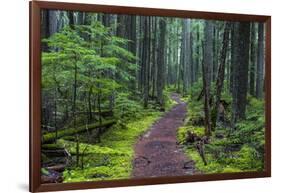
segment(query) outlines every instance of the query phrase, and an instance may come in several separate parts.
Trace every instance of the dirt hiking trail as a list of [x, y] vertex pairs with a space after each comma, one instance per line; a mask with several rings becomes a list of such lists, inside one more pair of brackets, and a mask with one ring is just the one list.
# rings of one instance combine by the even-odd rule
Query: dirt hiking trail
[[194, 161], [187, 158], [177, 144], [176, 133], [177, 135], [177, 130], [183, 123], [186, 116], [186, 103], [182, 102], [178, 94], [173, 93], [171, 97], [178, 103], [169, 111], [164, 114], [160, 119], [156, 121], [146, 133], [142, 136], [139, 139], [135, 146], [135, 155], [133, 163], [133, 168], [132, 177], [137, 178], [155, 177], [166, 176], [178, 176], [191, 175], [196, 172], [195, 167]]

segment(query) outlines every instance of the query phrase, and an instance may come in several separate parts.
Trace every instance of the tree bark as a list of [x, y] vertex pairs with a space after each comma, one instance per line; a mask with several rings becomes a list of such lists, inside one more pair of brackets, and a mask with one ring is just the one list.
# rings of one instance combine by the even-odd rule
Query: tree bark
[[234, 52], [235, 52], [234, 56], [233, 77], [233, 86], [232, 95], [233, 99], [232, 106], [232, 122], [234, 128], [236, 121], [246, 118], [245, 117], [246, 106], [247, 88], [248, 84], [249, 58], [249, 50], [250, 28], [250, 23], [248, 22], [241, 22], [235, 24], [235, 37]]
[[225, 30], [224, 30], [222, 46], [220, 55], [220, 59], [217, 78], [216, 85], [216, 104], [215, 106], [216, 110], [216, 114], [215, 112], [216, 117], [213, 124], [215, 126], [219, 116], [219, 106], [221, 99], [221, 95], [224, 83], [225, 71], [225, 67], [227, 50], [229, 43], [229, 34], [231, 29], [231, 25], [228, 21], [225, 26]]
[[205, 23], [204, 34], [205, 38], [203, 46], [203, 58], [202, 67], [203, 81], [204, 101], [204, 105], [205, 121], [204, 119], [205, 125], [205, 135], [210, 136], [211, 134], [211, 127], [210, 108], [210, 102], [209, 104], [210, 98], [210, 83], [211, 78], [210, 69], [212, 65], [209, 65], [213, 62], [212, 56], [213, 58], [212, 51], [213, 53], [212, 47], [213, 43], [212, 38], [213, 26], [212, 21], [205, 21]]
[[159, 42], [158, 52], [157, 59], [157, 100], [160, 105], [160, 106], [164, 107], [163, 91], [164, 87], [165, 66], [163, 65], [165, 64], [164, 59], [165, 44], [166, 30], [166, 22], [162, 17], [159, 22], [160, 33]]
[[249, 87], [249, 91], [252, 96], [255, 96], [255, 80], [256, 56], [256, 36], [255, 23], [251, 23], [251, 32], [250, 53], [250, 74]]
[[258, 26], [258, 49], [257, 60], [256, 83], [256, 97], [258, 98], [262, 98], [263, 96], [263, 87], [264, 65], [264, 25], [263, 23], [259, 23]]

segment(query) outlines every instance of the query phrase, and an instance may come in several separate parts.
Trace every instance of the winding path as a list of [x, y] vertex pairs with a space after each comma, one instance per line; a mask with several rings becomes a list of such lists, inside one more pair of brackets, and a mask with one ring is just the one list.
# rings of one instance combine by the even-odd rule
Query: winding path
[[194, 162], [186, 157], [182, 151], [177, 144], [176, 133], [177, 135], [177, 129], [182, 125], [186, 115], [186, 103], [181, 101], [178, 94], [174, 93], [172, 95], [172, 99], [179, 103], [176, 105], [153, 125], [138, 141], [135, 146], [135, 157], [133, 163], [133, 168], [132, 177], [139, 178], [149, 177], [172, 176], [178, 176], [191, 175], [195, 173], [195, 169]]

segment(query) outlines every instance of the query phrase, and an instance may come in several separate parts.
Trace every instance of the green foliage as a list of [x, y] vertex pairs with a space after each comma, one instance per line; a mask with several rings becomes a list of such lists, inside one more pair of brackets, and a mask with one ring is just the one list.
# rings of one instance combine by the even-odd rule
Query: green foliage
[[191, 125], [200, 125], [200, 126], [204, 125], [204, 117], [203, 104], [199, 101], [193, 101], [191, 102], [192, 99], [189, 99], [188, 106], [188, 110], [187, 108], [188, 114], [187, 119], [187, 123]]
[[166, 111], [171, 109], [173, 106], [177, 104], [177, 102], [173, 100], [172, 100], [171, 96], [171, 92], [168, 90], [164, 90], [163, 93], [164, 103], [164, 107]]
[[129, 119], [135, 119], [140, 117], [142, 113], [141, 113], [143, 108], [142, 107], [141, 103], [137, 102], [137, 101], [130, 98], [129, 95], [131, 94], [127, 93], [118, 93], [117, 98], [116, 96], [115, 103], [114, 114], [117, 118], [119, 120], [125, 121]]
[[202, 78], [200, 78], [197, 82], [193, 83], [193, 84], [189, 89], [187, 94], [190, 99], [192, 99], [196, 100], [199, 96], [201, 92], [203, 87]]
[[256, 149], [247, 145], [244, 145], [241, 149], [236, 155], [237, 159], [235, 159], [235, 163], [233, 163], [243, 170], [245, 171], [245, 170], [249, 171], [250, 170], [263, 170], [263, 163], [261, 160], [263, 159], [259, 154]]
[[89, 100], [99, 94], [103, 108], [109, 97], [115, 92], [126, 91], [128, 90], [126, 86], [130, 81], [135, 81], [131, 71], [136, 71], [135, 56], [124, 48], [128, 44], [128, 40], [109, 34], [111, 29], [104, 26], [97, 21], [89, 25], [75, 25], [72, 27], [66, 27], [58, 33], [56, 33], [47, 39], [43, 39], [42, 42], [46, 43], [48, 47], [47, 51], [42, 53], [42, 84], [43, 92], [47, 94], [53, 91], [58, 92], [55, 97], [60, 101], [56, 104], [58, 111], [65, 111], [66, 106], [72, 105], [70, 98], [73, 98], [73, 90], [74, 76], [78, 79], [75, 86], [77, 95], [76, 104], [76, 111], [83, 110], [86, 108], [85, 103], [85, 96], [89, 96]]
[[[111, 27], [104, 27], [100, 21], [92, 21], [90, 25], [74, 25], [70, 27], [66, 27], [59, 32], [54, 34], [47, 39], [41, 41], [47, 44], [48, 49], [42, 53], [42, 86], [45, 98], [52, 97], [50, 101], [55, 102], [56, 110], [50, 109], [52, 117], [55, 110], [58, 116], [68, 114], [62, 118], [62, 124], [58, 126], [57, 135], [58, 139], [56, 144], [41, 144], [43, 148], [54, 150], [54, 149], [65, 148], [71, 155], [71, 163], [69, 167], [63, 172], [64, 182], [69, 182], [106, 180], [127, 178], [131, 175], [134, 144], [139, 136], [144, 133], [161, 114], [156, 104], [149, 103], [148, 108], [144, 109], [139, 96], [130, 87], [135, 80], [135, 74], [137, 69], [136, 58], [133, 53], [129, 52], [127, 49], [129, 41], [123, 38], [118, 37], [112, 34]], [[100, 126], [95, 116], [99, 105], [102, 111], [113, 109], [113, 116], [101, 118], [103, 126], [111, 126], [108, 130], [103, 130], [100, 138], [102, 142], [91, 141], [91, 136]], [[176, 102], [170, 99], [170, 92], [164, 91], [165, 110], [170, 109]], [[56, 132], [47, 132], [42, 135], [43, 143], [52, 142], [55, 140]], [[51, 106], [46, 99], [42, 101], [46, 101], [45, 107]], [[94, 117], [89, 119], [90, 109]], [[76, 133], [79, 142], [73, 137]], [[78, 168], [76, 164], [79, 155], [79, 159]], [[75, 116], [75, 128], [73, 120], [73, 116]], [[80, 149], [77, 153], [77, 145]], [[75, 95], [75, 105], [73, 101]]]
[[[206, 173], [228, 173], [246, 171], [262, 171], [264, 168], [264, 146], [265, 142], [264, 131], [264, 101], [255, 98], [251, 96], [248, 96], [248, 103], [246, 111], [246, 118], [240, 121], [235, 125], [235, 129], [233, 129], [228, 126], [216, 127], [210, 138], [210, 143], [204, 146], [206, 159], [208, 164], [205, 166], [194, 144], [189, 145], [185, 145], [188, 130], [189, 131], [199, 136], [204, 136], [204, 131], [203, 122], [204, 118], [203, 105], [203, 100], [197, 100], [200, 93], [200, 83], [196, 83], [191, 89], [189, 95], [184, 98], [188, 104], [188, 109], [187, 120], [185, 126], [179, 128], [177, 134], [177, 139], [180, 144], [184, 145], [186, 155], [195, 161], [197, 170]], [[229, 104], [226, 110], [226, 119], [230, 121], [231, 111], [231, 105], [232, 99], [229, 93], [223, 91], [222, 96], [222, 100]]]

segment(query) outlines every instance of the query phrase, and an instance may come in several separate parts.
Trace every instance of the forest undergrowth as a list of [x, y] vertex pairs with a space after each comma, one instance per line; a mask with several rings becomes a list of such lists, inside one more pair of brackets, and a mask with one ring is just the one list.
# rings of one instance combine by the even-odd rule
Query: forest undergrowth
[[246, 119], [236, 123], [234, 127], [231, 126], [231, 97], [225, 90], [222, 94], [222, 98], [226, 103], [225, 116], [225, 120], [216, 125], [216, 127], [212, 129], [212, 134], [203, 148], [206, 163], [205, 164], [198, 150], [198, 147], [195, 141], [191, 142], [189, 138], [188, 133], [193, 135], [199, 138], [203, 138], [205, 134], [204, 121], [204, 114], [203, 101], [198, 99], [201, 87], [199, 82], [191, 88], [189, 94], [182, 99], [187, 103], [187, 115], [185, 125], [178, 129], [178, 140], [184, 149], [186, 156], [190, 157], [195, 163], [198, 170], [203, 173], [223, 173], [253, 171], [262, 171], [264, 168], [264, 144], [265, 146], [264, 129], [265, 120], [264, 117], [264, 102], [248, 95], [247, 100]]
[[[95, 181], [104, 180], [125, 179], [130, 177], [133, 166], [132, 167], [132, 162], [134, 154], [134, 146], [137, 138], [147, 131], [155, 121], [159, 119], [164, 112], [162, 112], [158, 109], [157, 104], [152, 103], [146, 108], [136, 101], [127, 99], [127, 96], [121, 96], [117, 102], [116, 109], [118, 109], [118, 105], [123, 110], [116, 111], [114, 116], [122, 116], [122, 122], [120, 118], [116, 124], [104, 132], [101, 136], [102, 141], [98, 143], [90, 141], [89, 136], [85, 135], [80, 136], [79, 150], [80, 158], [80, 165], [76, 165], [73, 159], [73, 163], [68, 166], [63, 173], [63, 182]], [[72, 141], [71, 137], [66, 136], [58, 140], [56, 145], [52, 144], [56, 148], [65, 148], [71, 155], [75, 157], [77, 152], [77, 145], [74, 139]], [[170, 93], [166, 90], [164, 93], [166, 112], [177, 103], [170, 98]]]

